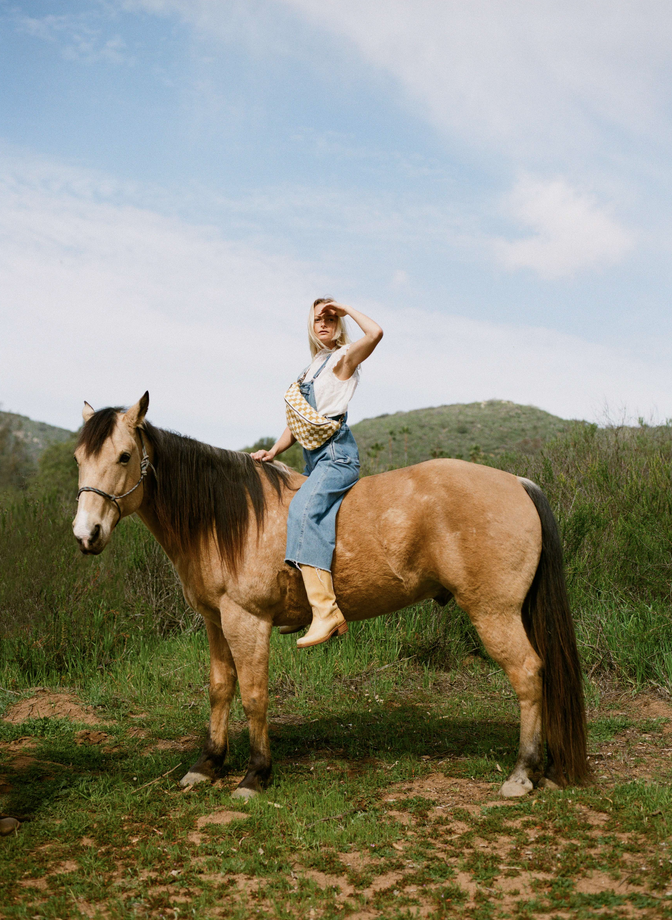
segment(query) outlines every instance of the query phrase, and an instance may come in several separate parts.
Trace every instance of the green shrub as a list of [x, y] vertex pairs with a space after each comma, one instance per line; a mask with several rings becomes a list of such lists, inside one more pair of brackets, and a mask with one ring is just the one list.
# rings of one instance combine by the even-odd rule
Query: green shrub
[[630, 428], [618, 427], [600, 429], [595, 425], [581, 425], [547, 443], [537, 456], [508, 455], [495, 465], [536, 481], [546, 493], [557, 517], [563, 540], [568, 578], [575, 602], [581, 603], [615, 597], [647, 604], [661, 602], [668, 605], [672, 597], [672, 426]]
[[[536, 481], [545, 491], [557, 516], [564, 543], [568, 582], [581, 651], [587, 675], [609, 674], [638, 687], [648, 683], [667, 687], [672, 679], [672, 427], [604, 428], [578, 424], [543, 446], [538, 454], [521, 453], [477, 458]], [[99, 557], [81, 557], [70, 530], [76, 492], [76, 473], [71, 444], [57, 444], [43, 454], [38, 473], [23, 491], [12, 493], [0, 510], [0, 676], [3, 685], [52, 680], [72, 681], [167, 635], [200, 628], [200, 618], [188, 610], [170, 562], [149, 532], [136, 518], [122, 520], [108, 549]], [[307, 685], [368, 667], [367, 662], [409, 660], [424, 668], [450, 669], [475, 653], [485, 656], [468, 618], [452, 604], [444, 610], [429, 601], [385, 620], [352, 629], [356, 642], [296, 661], [293, 640], [283, 640], [283, 671]]]
[[73, 536], [71, 524], [75, 509], [77, 477], [71, 444], [56, 444], [43, 453], [38, 473], [26, 489], [6, 500], [0, 512], [0, 669], [19, 667], [26, 680], [67, 679], [105, 665], [121, 655], [128, 646], [143, 639], [194, 629], [200, 620], [187, 607], [172, 567], [159, 545], [137, 518], [125, 519], [119, 525], [109, 547], [98, 557], [82, 557]]

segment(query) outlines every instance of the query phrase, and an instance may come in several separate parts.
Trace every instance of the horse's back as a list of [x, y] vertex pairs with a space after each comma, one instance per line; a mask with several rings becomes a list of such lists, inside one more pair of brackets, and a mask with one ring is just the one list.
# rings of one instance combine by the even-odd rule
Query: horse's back
[[431, 461], [361, 479], [346, 496], [339, 512], [334, 570], [337, 592], [346, 615], [366, 617], [449, 591], [463, 606], [509, 595], [522, 602], [537, 567], [541, 543], [540, 521], [533, 505], [517, 477], [500, 470], [463, 461], [443, 459]]

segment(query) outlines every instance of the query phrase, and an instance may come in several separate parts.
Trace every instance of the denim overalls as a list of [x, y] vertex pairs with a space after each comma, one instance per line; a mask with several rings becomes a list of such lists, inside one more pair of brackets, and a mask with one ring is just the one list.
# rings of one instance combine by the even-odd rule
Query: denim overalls
[[[359, 478], [359, 458], [357, 444], [348, 426], [346, 413], [340, 428], [328, 441], [318, 448], [311, 450], [303, 449], [305, 465], [304, 472], [308, 477], [294, 497], [289, 507], [285, 561], [294, 565], [307, 565], [330, 572], [335, 543], [336, 517], [343, 497]], [[300, 384], [300, 392], [310, 405], [316, 409], [314, 382], [328, 362], [328, 358], [309, 382]]]

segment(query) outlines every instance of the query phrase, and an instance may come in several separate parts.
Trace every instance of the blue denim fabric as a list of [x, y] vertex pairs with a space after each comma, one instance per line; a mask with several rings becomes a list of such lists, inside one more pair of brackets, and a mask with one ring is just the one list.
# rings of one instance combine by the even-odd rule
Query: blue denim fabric
[[[308, 477], [294, 497], [290, 505], [287, 526], [287, 540], [285, 561], [295, 565], [307, 565], [330, 571], [335, 544], [336, 518], [343, 497], [359, 478], [359, 456], [356, 442], [346, 422], [347, 414], [340, 429], [322, 446], [313, 450], [303, 450], [305, 465], [304, 472]], [[312, 379], [309, 383], [300, 385], [301, 393], [312, 407], [316, 408]]]

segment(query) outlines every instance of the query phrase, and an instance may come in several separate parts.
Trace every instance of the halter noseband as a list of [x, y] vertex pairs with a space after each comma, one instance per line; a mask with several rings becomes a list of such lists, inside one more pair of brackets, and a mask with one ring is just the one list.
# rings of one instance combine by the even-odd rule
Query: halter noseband
[[118, 517], [117, 524], [121, 517], [121, 510], [118, 502], [132, 493], [141, 485], [147, 474], [149, 469], [153, 467], [150, 461], [142, 434], [142, 429], [138, 428], [142, 449], [142, 454], [140, 464], [141, 474], [137, 483], [130, 489], [124, 493], [119, 495], [113, 495], [96, 488], [87, 486], [79, 488], [77, 495], [77, 502], [82, 492], [92, 492], [99, 495], [108, 500], [112, 501], [117, 509], [118, 513]]

